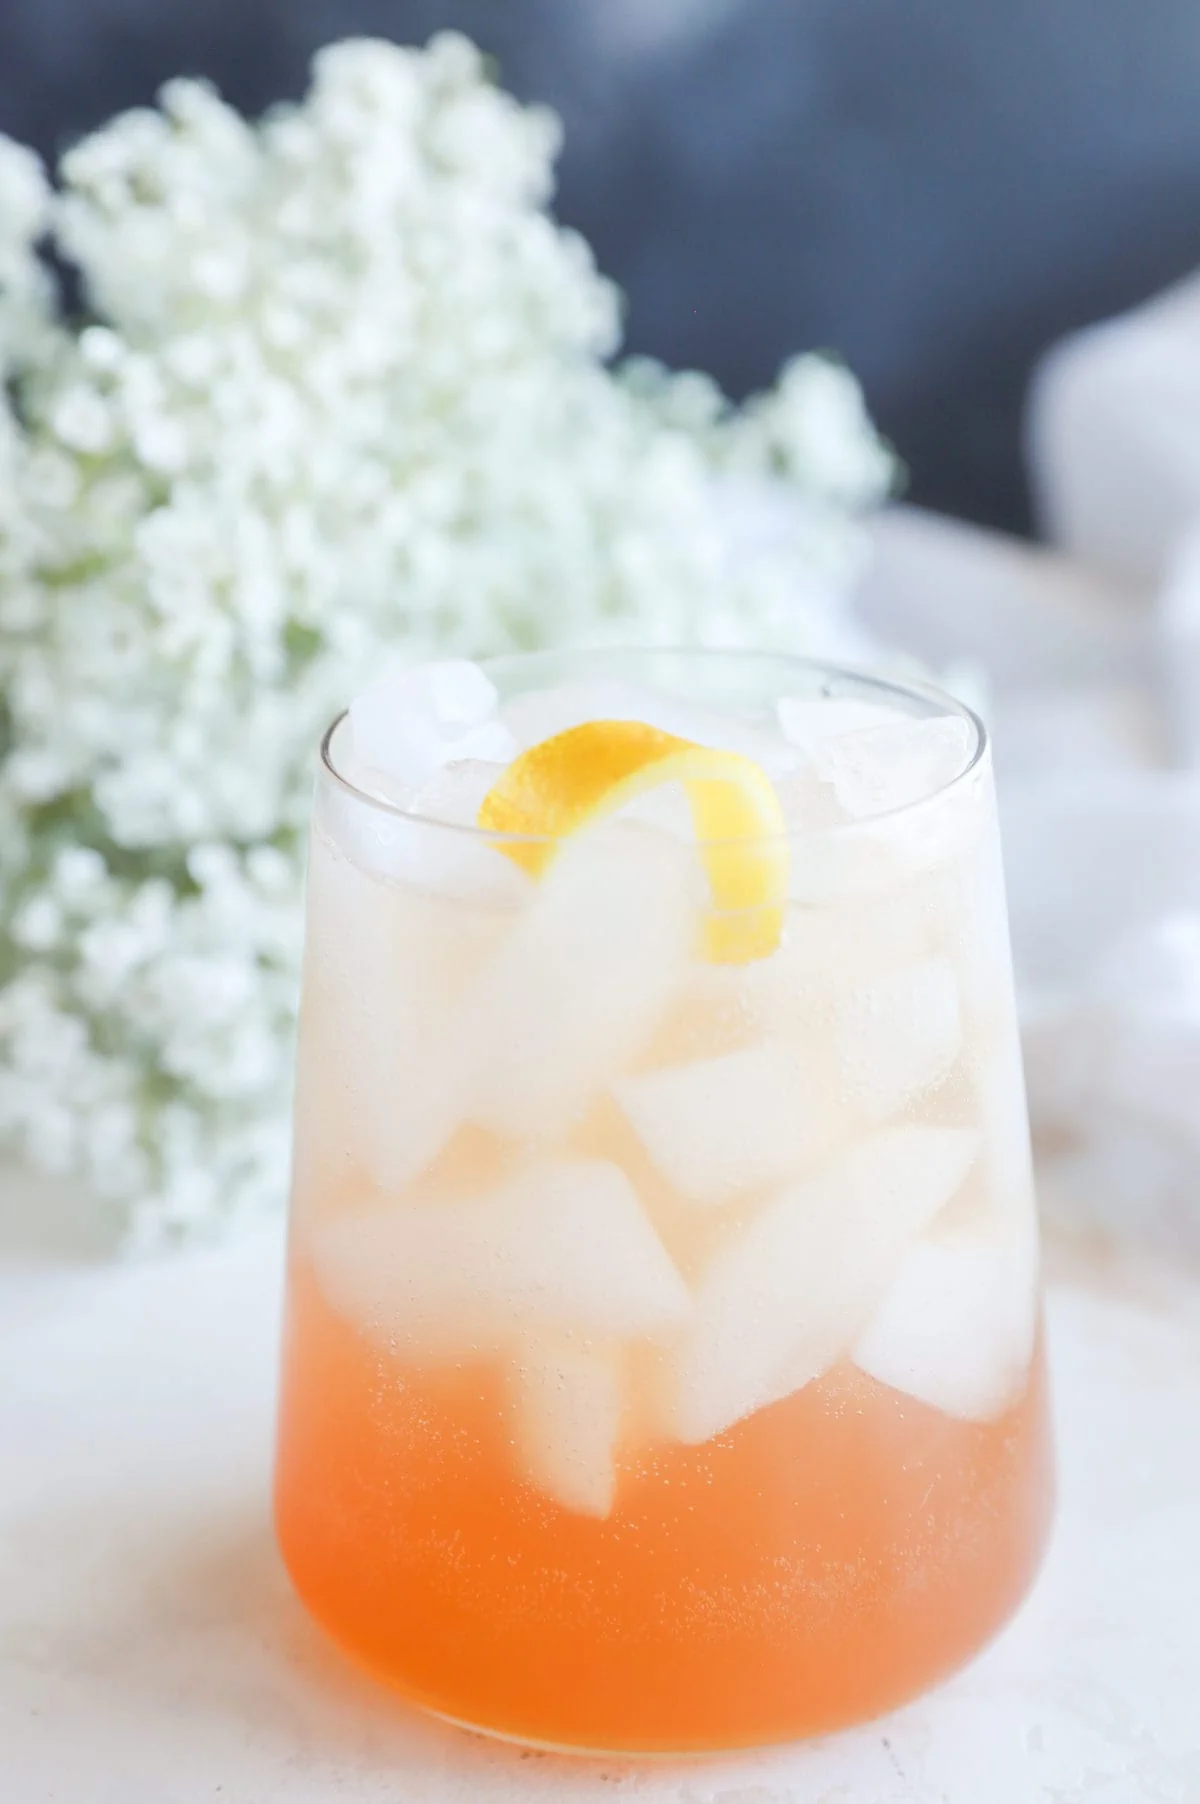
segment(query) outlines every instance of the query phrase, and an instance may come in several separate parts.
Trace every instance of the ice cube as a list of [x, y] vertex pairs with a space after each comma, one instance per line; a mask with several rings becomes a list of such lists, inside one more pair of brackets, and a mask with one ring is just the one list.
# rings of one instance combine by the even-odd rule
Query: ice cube
[[640, 720], [652, 725], [660, 724], [653, 717], [656, 698], [652, 693], [612, 679], [598, 678], [572, 681], [521, 694], [506, 701], [502, 709], [502, 718], [512, 733], [519, 750], [523, 751], [584, 723], [597, 719]]
[[[812, 768], [802, 768], [777, 778], [774, 786], [788, 836], [809, 835], [825, 831], [840, 824], [844, 818], [829, 785], [820, 780]], [[796, 855], [803, 856], [804, 848], [798, 847]]]
[[677, 1343], [668, 1419], [671, 1432], [684, 1443], [699, 1444], [821, 1375], [853, 1344], [893, 1276], [906, 1249], [959, 1189], [978, 1152], [978, 1137], [968, 1130], [905, 1126], [870, 1135], [836, 1156], [821, 1172], [787, 1188], [764, 1208], [742, 1235], [718, 1252], [696, 1292], [694, 1314]]
[[417, 791], [355, 763], [352, 750], [349, 720], [345, 719], [336, 726], [331, 743], [332, 765], [359, 794], [332, 783], [318, 783], [314, 799], [313, 816], [314, 826], [362, 871], [397, 884], [406, 881], [412, 860], [412, 833], [408, 816], [395, 810], [409, 808]]
[[893, 723], [902, 718], [894, 708], [854, 697], [782, 697], [777, 704], [777, 713], [781, 730], [788, 743], [804, 754], [807, 759], [814, 759], [830, 741], [846, 734]]
[[[329, 1141], [338, 1141], [342, 1170], [363, 1169], [386, 1191], [401, 1187], [436, 1151], [464, 1107], [462, 1074], [453, 1064], [433, 1066], [428, 1052], [457, 1006], [460, 995], [500, 940], [504, 917], [413, 892], [366, 875], [317, 830], [311, 839], [302, 1031], [308, 1058], [320, 1062], [321, 1082], [309, 1086], [308, 1108], [321, 1115]], [[317, 1127], [305, 1119], [297, 1124], [302, 1135]]]
[[720, 1205], [742, 1193], [784, 1180], [818, 1157], [836, 1136], [839, 1124], [819, 1052], [812, 1043], [776, 1039], [696, 1062], [656, 1070], [618, 1083], [613, 1092], [654, 1164], [682, 1196], [697, 1204]]
[[882, 1122], [897, 1113], [912, 1099], [946, 1079], [958, 1055], [962, 1039], [957, 980], [953, 964], [946, 957], [932, 957], [901, 968], [856, 991], [836, 1006], [834, 1034], [839, 1070], [847, 1103], [870, 1122]]
[[621, 1423], [622, 1403], [620, 1368], [612, 1352], [542, 1335], [522, 1337], [513, 1355], [510, 1371], [515, 1462], [522, 1478], [568, 1510], [601, 1518], [610, 1515], [615, 1494], [614, 1452]]
[[501, 763], [473, 758], [452, 760], [436, 771], [414, 796], [411, 810], [422, 817], [457, 826], [474, 827], [484, 798], [502, 775], [506, 767]]
[[1019, 1399], [1026, 1385], [1037, 1329], [1037, 1265], [1033, 1237], [1011, 1234], [938, 1236], [934, 1232], [918, 1240], [908, 1252], [853, 1352], [854, 1362], [869, 1375], [954, 1417], [975, 1420], [994, 1419]]
[[570, 682], [519, 696], [506, 703], [501, 714], [521, 750], [579, 725], [596, 720], [638, 721], [696, 744], [740, 753], [755, 760], [772, 776], [793, 770], [798, 762], [797, 752], [775, 734], [741, 718], [615, 679], [601, 678]]
[[566, 844], [536, 889], [534, 900], [468, 997], [456, 1029], [459, 1059], [473, 1070], [472, 1115], [478, 1123], [508, 1137], [551, 1137], [567, 1132], [595, 1094], [622, 1071], [653, 1032], [687, 970], [695, 927], [694, 866], [686, 852], [652, 829], [630, 823], [611, 823]]
[[967, 720], [954, 715], [920, 720], [900, 718], [840, 735], [822, 745], [813, 756], [816, 773], [831, 786], [844, 813], [857, 821], [896, 810], [935, 794], [966, 768], [975, 734]]
[[956, 896], [953, 886], [938, 873], [896, 887], [887, 897], [844, 901], [840, 906], [788, 906], [778, 950], [725, 978], [727, 983], [736, 981], [746, 1020], [770, 1032], [788, 1035], [817, 1010], [825, 1011], [846, 990], [877, 981], [902, 967], [920, 963], [935, 947], [951, 943], [956, 928]]
[[351, 754], [355, 768], [380, 774], [400, 785], [419, 787], [447, 762], [468, 759], [508, 762], [514, 754], [515, 742], [498, 715], [498, 691], [478, 665], [466, 660], [448, 660], [413, 666], [391, 665], [350, 704]]
[[[839, 812], [839, 821], [828, 830], [818, 825], [804, 831], [793, 845], [788, 878], [789, 899], [814, 907], [841, 907], [869, 898], [882, 900], [902, 886], [969, 857], [989, 829], [993, 817], [990, 763], [983, 762], [948, 788], [926, 798], [919, 807], [904, 808], [850, 822]], [[832, 786], [821, 784], [833, 798]]]
[[335, 1309], [402, 1357], [428, 1362], [487, 1355], [513, 1345], [521, 1335], [543, 1327], [613, 1340], [657, 1335], [686, 1317], [690, 1302], [687, 1288], [652, 1226], [629, 1180], [618, 1167], [604, 1161], [547, 1161], [476, 1197], [437, 1204], [372, 1204], [314, 1226], [307, 1242], [316, 1273]]
[[411, 803], [412, 812], [433, 824], [428, 828], [413, 827], [407, 839], [406, 875], [409, 881], [435, 894], [453, 896], [490, 907], [514, 908], [530, 898], [533, 881], [487, 835], [475, 830], [480, 804], [503, 772], [505, 765], [480, 759], [456, 759], [441, 767], [417, 793]]
[[[501, 852], [494, 840], [474, 829], [479, 801], [506, 767], [490, 761], [467, 759], [450, 761], [416, 789], [374, 784], [371, 773], [354, 768], [354, 784], [394, 805], [378, 808], [329, 784], [318, 789], [315, 816], [324, 832], [365, 872], [436, 895], [496, 908], [515, 908], [531, 894], [532, 880]], [[344, 769], [345, 761], [335, 743], [335, 764]]]
[[403, 781], [384, 770], [363, 763], [355, 758], [350, 737], [347, 729], [346, 748], [340, 769], [356, 790], [373, 799], [381, 801], [396, 809], [408, 810], [412, 805], [419, 790], [411, 782]]

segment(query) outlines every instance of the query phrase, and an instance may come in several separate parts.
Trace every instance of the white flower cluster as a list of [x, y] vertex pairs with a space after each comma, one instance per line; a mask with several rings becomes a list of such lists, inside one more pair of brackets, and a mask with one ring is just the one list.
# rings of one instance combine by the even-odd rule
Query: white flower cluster
[[[274, 1204], [283, 1186], [304, 820], [317, 735], [386, 648], [471, 652], [603, 639], [804, 644], [827, 630], [857, 546], [853, 514], [882, 494], [891, 472], [851, 377], [827, 360], [799, 358], [774, 391], [737, 412], [704, 377], [607, 364], [618, 343], [618, 301], [580, 241], [548, 216], [556, 122], [495, 89], [467, 40], [444, 34], [420, 52], [355, 40], [321, 52], [308, 99], [249, 126], [203, 84], [170, 83], [158, 109], [129, 112], [67, 154], [52, 192], [29, 153], [0, 140], [0, 614], [0, 1136], [45, 1165], [78, 1172], [127, 1213], [136, 1240], [175, 1237]], [[79, 273], [88, 321], [69, 323], [33, 248], [44, 232]]]

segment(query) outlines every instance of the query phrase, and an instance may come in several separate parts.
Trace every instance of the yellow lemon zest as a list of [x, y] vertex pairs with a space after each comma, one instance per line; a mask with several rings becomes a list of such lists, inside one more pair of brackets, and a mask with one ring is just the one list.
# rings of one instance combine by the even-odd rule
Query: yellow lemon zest
[[684, 786], [713, 903], [704, 920], [704, 954], [713, 963], [746, 963], [775, 951], [781, 937], [788, 876], [787, 830], [774, 786], [758, 764], [743, 754], [705, 747], [637, 721], [595, 719], [534, 744], [513, 761], [485, 796], [476, 817], [480, 829], [517, 837], [499, 849], [535, 878], [552, 862], [562, 840], [620, 810], [633, 799], [660, 785], [677, 782]]

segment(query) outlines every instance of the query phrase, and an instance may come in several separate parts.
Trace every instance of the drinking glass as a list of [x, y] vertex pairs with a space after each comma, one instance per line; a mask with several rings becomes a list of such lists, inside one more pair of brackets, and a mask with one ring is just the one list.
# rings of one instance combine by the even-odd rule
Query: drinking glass
[[[946, 695], [800, 660], [745, 653], [599, 653], [506, 658], [485, 666], [510, 708], [573, 685], [630, 684], [775, 745], [777, 704], [834, 703], [884, 725], [842, 740], [831, 771], [810, 763], [779, 776], [787, 845], [717, 847], [717, 858], [786, 860], [786, 896], [722, 918], [705, 862], [667, 790], [550, 848], [415, 813], [349, 782], [344, 720], [322, 745], [312, 825], [276, 1498], [278, 1537], [295, 1586], [315, 1618], [348, 1653], [416, 1704], [455, 1722], [534, 1745], [588, 1751], [687, 1752], [781, 1742], [877, 1715], [954, 1671], [1008, 1618], [1033, 1578], [1052, 1509], [1052, 1465], [1040, 1323], [1037, 1231], [989, 746], [981, 723]], [[880, 780], [908, 771], [908, 801], [851, 819], [829, 797]], [[923, 779], [931, 721], [960, 736], [958, 768]]]

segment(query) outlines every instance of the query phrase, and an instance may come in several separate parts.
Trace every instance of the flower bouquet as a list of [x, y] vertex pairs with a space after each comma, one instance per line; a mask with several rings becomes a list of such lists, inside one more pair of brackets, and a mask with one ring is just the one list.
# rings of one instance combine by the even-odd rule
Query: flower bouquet
[[200, 82], [169, 83], [157, 109], [128, 112], [66, 154], [53, 187], [31, 153], [0, 138], [0, 1142], [38, 1166], [79, 1176], [141, 1246], [179, 1238], [276, 1206], [284, 1192], [305, 815], [318, 732], [383, 657], [604, 641], [836, 647], [843, 618], [840, 597], [860, 549], [854, 517], [886, 491], [892, 469], [850, 374], [828, 358], [798, 357], [772, 391], [734, 409], [707, 378], [616, 356], [620, 302], [579, 239], [547, 214], [558, 125], [494, 87], [470, 42], [445, 34], [420, 51], [355, 40], [322, 51], [307, 98], [249, 125]]

